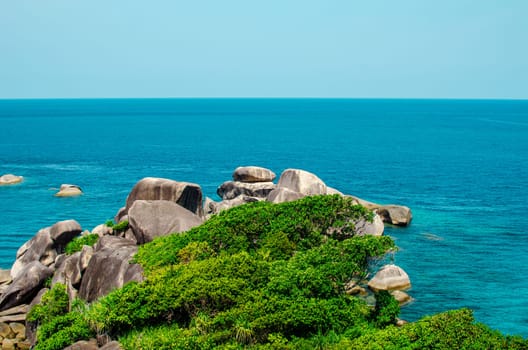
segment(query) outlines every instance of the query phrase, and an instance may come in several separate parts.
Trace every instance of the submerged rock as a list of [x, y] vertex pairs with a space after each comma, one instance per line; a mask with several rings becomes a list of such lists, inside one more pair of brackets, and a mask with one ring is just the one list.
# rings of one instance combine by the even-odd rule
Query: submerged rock
[[18, 176], [11, 174], [7, 174], [0, 176], [0, 185], [10, 185], [19, 183], [23, 181], [23, 177], [22, 176]]
[[405, 206], [395, 205], [383, 205], [378, 208], [377, 211], [382, 218], [384, 222], [399, 226], [405, 226], [409, 225], [412, 219], [412, 214], [410, 208]]
[[249, 183], [264, 182], [272, 182], [276, 176], [274, 172], [268, 169], [260, 167], [254, 166], [245, 166], [236, 168], [232, 176], [234, 181], [239, 182]]
[[171, 201], [161, 200], [150, 201], [146, 200], [136, 200], [129, 210], [129, 224], [139, 245], [152, 241], [156, 237], [162, 236], [173, 233], [186, 231], [194, 227], [199, 225], [203, 222], [201, 218], [183, 207]]

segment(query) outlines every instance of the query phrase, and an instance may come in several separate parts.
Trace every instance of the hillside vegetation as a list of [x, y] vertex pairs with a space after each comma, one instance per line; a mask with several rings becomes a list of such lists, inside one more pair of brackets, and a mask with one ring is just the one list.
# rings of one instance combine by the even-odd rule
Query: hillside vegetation
[[61, 349], [77, 340], [104, 334], [119, 340], [125, 349], [241, 349], [251, 347], [263, 349], [483, 349], [522, 349], [528, 346], [522, 338], [506, 337], [474, 321], [470, 310], [453, 311], [426, 318], [399, 328], [393, 326], [399, 311], [398, 303], [386, 291], [376, 294], [377, 306], [369, 306], [363, 298], [346, 295], [344, 286], [349, 280], [366, 278], [371, 258], [380, 257], [396, 246], [389, 237], [355, 236], [354, 223], [360, 220], [372, 220], [372, 212], [338, 195], [308, 197], [295, 202], [276, 204], [264, 202], [251, 203], [220, 213], [200, 226], [183, 233], [159, 238], [141, 247], [135, 259], [145, 270], [145, 282], [132, 282], [88, 306], [77, 300], [67, 313], [65, 287], [57, 284], [30, 314], [30, 319], [39, 324], [37, 349]]

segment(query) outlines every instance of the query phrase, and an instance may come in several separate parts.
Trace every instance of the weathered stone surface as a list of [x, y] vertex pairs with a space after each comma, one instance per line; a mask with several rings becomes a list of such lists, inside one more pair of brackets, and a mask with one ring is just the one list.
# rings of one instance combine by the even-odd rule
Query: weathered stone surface
[[133, 280], [138, 281], [143, 281], [143, 272], [141, 266], [137, 264], [131, 264], [130, 261], [137, 251], [137, 245], [126, 239], [113, 236], [103, 236], [95, 246], [94, 252], [89, 265], [84, 273], [79, 291], [79, 297], [89, 302], [109, 293], [111, 290], [122, 287], [126, 283]]
[[0, 269], [0, 284], [10, 283], [12, 280], [11, 274], [10, 270], [8, 270]]
[[174, 202], [178, 204], [199, 216], [203, 216], [202, 199], [202, 191], [199, 185], [186, 182], [179, 182], [168, 179], [147, 177], [139, 181], [133, 188], [127, 197], [125, 210], [120, 210], [115, 221], [119, 222], [122, 216], [127, 214], [135, 200], [166, 200]]
[[92, 229], [92, 234], [96, 234], [100, 237], [107, 235], [111, 235], [113, 233], [113, 229], [105, 224], [100, 224]]
[[51, 237], [54, 241], [57, 247], [63, 247], [82, 232], [81, 226], [77, 221], [73, 220], [64, 220], [66, 221], [61, 221], [54, 224], [50, 229], [50, 233]]
[[17, 343], [17, 350], [30, 350], [31, 348], [31, 344], [27, 341], [20, 341], [18, 342]]
[[217, 190], [217, 194], [224, 200], [230, 200], [242, 195], [261, 198], [266, 198], [267, 196], [276, 186], [273, 182], [264, 182], [250, 183], [230, 181], [227, 181], [220, 185]]
[[25, 339], [25, 332], [26, 330], [25, 325], [19, 322], [12, 322], [8, 324], [10, 327], [17, 336], [17, 339], [22, 339], [18, 337], [19, 333], [23, 335], [23, 339]]
[[12, 339], [7, 339], [7, 338], [3, 340], [1, 344], [2, 346], [2, 350], [16, 350], [15, 343], [16, 342]]
[[94, 251], [93, 247], [85, 245], [82, 249], [80, 253], [79, 266], [81, 273], [88, 267], [90, 260], [94, 253]]
[[238, 167], [234, 172], [232, 176], [234, 181], [238, 181], [247, 183], [264, 182], [272, 182], [276, 176], [274, 172], [268, 169], [260, 167], [254, 166], [246, 166], [242, 167]]
[[391, 291], [391, 295], [397, 300], [400, 306], [402, 306], [412, 301], [413, 300], [411, 296], [404, 292], [399, 290], [393, 290], [395, 291]]
[[379, 215], [375, 214], [373, 220], [373, 222], [369, 222], [365, 220], [361, 220], [355, 223], [355, 231], [357, 235], [361, 236], [366, 235], [370, 235], [379, 236], [383, 235], [384, 229], [384, 225]]
[[108, 343], [107, 344], [100, 348], [100, 350], [121, 350], [123, 349], [120, 344], [116, 341], [112, 341]]
[[18, 276], [14, 278], [13, 282], [2, 296], [0, 296], [0, 311], [6, 310], [15, 306], [20, 305], [31, 300], [35, 296], [45, 280], [53, 274], [53, 270], [37, 261], [33, 261], [25, 266], [25, 267]]
[[371, 289], [375, 291], [384, 290], [404, 290], [410, 288], [411, 284], [408, 274], [401, 268], [392, 264], [384, 265], [368, 283], [368, 285]]
[[305, 195], [319, 195], [327, 193], [327, 187], [323, 181], [315, 175], [309, 172], [303, 170], [297, 169], [287, 169], [282, 173], [278, 183], [276, 187], [282, 188], [286, 188], [292, 191], [304, 194]]
[[148, 201], [146, 200], [136, 200], [129, 210], [129, 224], [139, 244], [143, 244], [151, 241], [156, 237], [166, 235], [170, 233], [183, 232], [201, 224], [203, 220], [193, 213], [181, 206], [171, 201], [161, 200]]
[[23, 177], [22, 176], [18, 176], [11, 174], [7, 174], [0, 176], [0, 185], [10, 185], [19, 183], [23, 181]]
[[409, 225], [412, 219], [412, 214], [411, 209], [405, 206], [395, 205], [383, 205], [378, 208], [377, 211], [382, 218], [384, 222], [400, 226], [405, 226]]
[[215, 202], [211, 200], [206, 202], [204, 206], [206, 217], [234, 207], [248, 203], [255, 202], [263, 199], [259, 198], [241, 195], [233, 199], [228, 200], [224, 200], [220, 202]]
[[25, 321], [27, 312], [28, 312], [28, 305], [24, 304], [19, 306], [8, 309], [4, 311], [0, 312], [0, 322], [8, 323], [15, 322], [20, 322]]
[[339, 191], [336, 189], [329, 187], [327, 187], [327, 189], [326, 194], [329, 195], [333, 195], [337, 194], [343, 196], [343, 193]]
[[0, 323], [0, 336], [4, 338], [14, 338], [15, 336], [15, 334], [11, 328], [7, 323], [1, 322]]
[[99, 349], [96, 339], [92, 339], [88, 341], [83, 340], [75, 343], [63, 349], [64, 350], [95, 350]]
[[54, 262], [57, 255], [56, 251], [54, 248], [54, 242], [51, 237], [50, 232], [50, 228], [45, 228], [40, 230], [34, 237], [23, 245], [17, 252], [17, 258], [11, 269], [11, 275], [14, 280], [27, 266], [27, 265], [35, 261], [40, 262], [44, 265], [49, 266]]
[[306, 196], [302, 194], [288, 189], [287, 188], [277, 187], [277, 188], [270, 192], [267, 197], [267, 201], [271, 202], [272, 203], [281, 203], [293, 201], [294, 201], [302, 198]]
[[57, 197], [73, 197], [78, 196], [83, 194], [82, 190], [79, 186], [70, 184], [62, 184], [59, 191], [54, 195]]
[[53, 276], [52, 282], [52, 286], [57, 283], [66, 284], [69, 282], [74, 286], [78, 286], [81, 281], [81, 271], [80, 262], [81, 252], [76, 252], [65, 259], [61, 264], [56, 266], [56, 270]]

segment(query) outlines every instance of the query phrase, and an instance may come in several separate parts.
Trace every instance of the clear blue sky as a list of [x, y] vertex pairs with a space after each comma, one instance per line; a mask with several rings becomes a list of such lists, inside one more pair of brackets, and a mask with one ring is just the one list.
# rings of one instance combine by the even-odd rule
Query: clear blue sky
[[528, 0], [387, 0], [383, 1], [327, 0], [206, 1], [66, 0], [0, 0], [0, 98], [151, 97], [281, 97], [494, 98], [528, 98]]

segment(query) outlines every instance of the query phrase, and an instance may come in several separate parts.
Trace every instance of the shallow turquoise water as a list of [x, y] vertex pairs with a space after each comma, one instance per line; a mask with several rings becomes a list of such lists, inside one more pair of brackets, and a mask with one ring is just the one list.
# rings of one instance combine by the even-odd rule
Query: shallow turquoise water
[[[411, 275], [413, 303], [402, 310], [402, 316], [409, 320], [447, 309], [469, 307], [475, 310], [476, 318], [506, 333], [528, 335], [528, 242], [524, 230], [528, 222], [528, 101], [374, 100], [213, 100], [191, 99], [181, 100], [0, 100], [0, 173], [14, 173], [27, 178], [22, 185], [0, 188], [0, 268], [10, 268], [18, 247], [42, 228], [60, 220], [75, 218], [86, 230], [110, 219], [123, 204], [133, 184], [146, 175], [200, 183], [206, 195], [216, 199], [216, 187], [229, 178], [238, 165], [258, 165], [270, 168], [279, 174], [286, 168], [301, 168], [315, 173], [330, 186], [375, 202], [406, 204], [414, 210], [414, 220], [409, 228], [387, 228], [387, 233], [394, 237], [400, 249], [394, 260]], [[86, 194], [77, 198], [53, 198], [54, 189], [63, 182], [81, 185]]]

